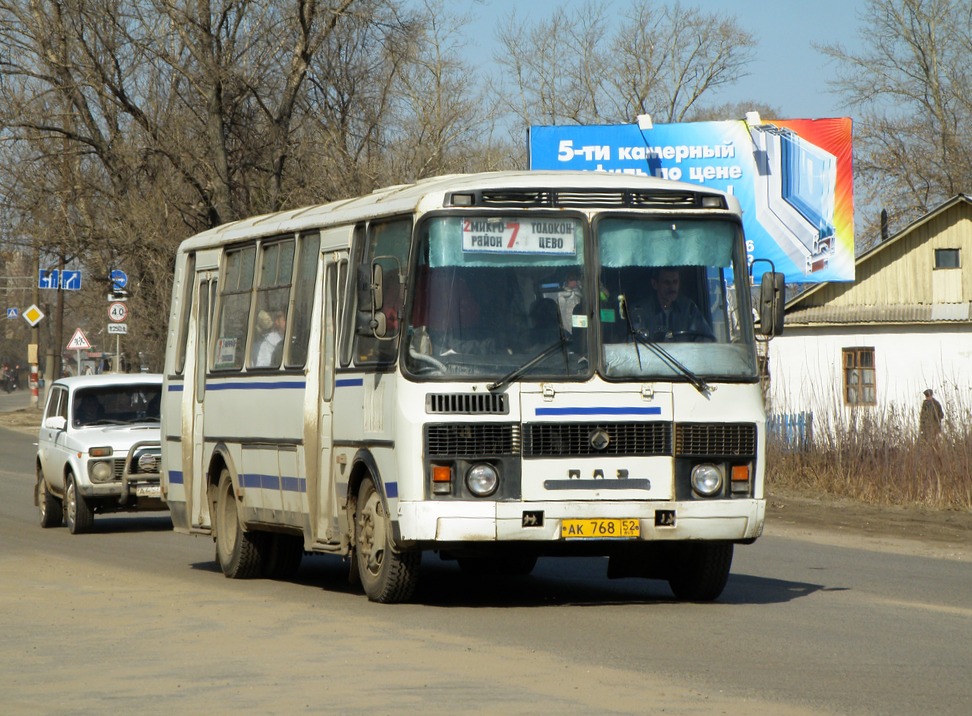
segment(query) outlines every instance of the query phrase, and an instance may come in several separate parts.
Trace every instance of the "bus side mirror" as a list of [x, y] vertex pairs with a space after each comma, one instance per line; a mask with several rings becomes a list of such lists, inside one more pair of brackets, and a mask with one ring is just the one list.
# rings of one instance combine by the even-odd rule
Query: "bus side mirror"
[[762, 274], [760, 286], [759, 307], [760, 333], [771, 337], [783, 334], [784, 324], [785, 287], [783, 273], [772, 271], [767, 271]]

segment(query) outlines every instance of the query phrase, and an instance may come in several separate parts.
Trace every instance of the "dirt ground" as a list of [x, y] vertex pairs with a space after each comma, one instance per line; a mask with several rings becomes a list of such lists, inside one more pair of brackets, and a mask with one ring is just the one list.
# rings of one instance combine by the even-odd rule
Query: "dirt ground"
[[[766, 533], [794, 537], [831, 544], [858, 546], [972, 561], [972, 511], [947, 511], [870, 505], [848, 500], [791, 493], [775, 488], [770, 480], [768, 491]], [[39, 426], [40, 412], [37, 408], [0, 413], [0, 426], [33, 435]]]

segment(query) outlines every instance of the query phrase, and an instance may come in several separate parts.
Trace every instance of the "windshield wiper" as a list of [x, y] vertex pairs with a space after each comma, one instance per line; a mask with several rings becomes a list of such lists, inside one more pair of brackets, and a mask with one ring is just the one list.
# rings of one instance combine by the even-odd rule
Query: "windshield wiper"
[[644, 345], [650, 350], [664, 363], [670, 368], [684, 377], [702, 395], [708, 396], [711, 392], [710, 387], [702, 378], [686, 367], [657, 342], [649, 338], [644, 331], [635, 330], [630, 317], [624, 294], [619, 294], [618, 299], [619, 309], [626, 323], [628, 334], [634, 338], [637, 351], [637, 344]]
[[563, 332], [557, 342], [546, 348], [536, 356], [513, 370], [498, 380], [486, 386], [487, 390], [494, 391], [505, 387], [520, 377], [531, 368], [544, 360], [554, 353], [562, 349], [565, 355], [565, 365], [567, 364], [568, 358], [566, 349], [569, 342], [568, 338]]
[[570, 337], [564, 327], [563, 321], [559, 309], [556, 314], [559, 336], [558, 341], [547, 347], [536, 356], [507, 374], [498, 380], [486, 386], [487, 390], [494, 391], [505, 387], [526, 373], [529, 369], [543, 361], [559, 349], [563, 351], [565, 373], [569, 372], [569, 357], [568, 348]]

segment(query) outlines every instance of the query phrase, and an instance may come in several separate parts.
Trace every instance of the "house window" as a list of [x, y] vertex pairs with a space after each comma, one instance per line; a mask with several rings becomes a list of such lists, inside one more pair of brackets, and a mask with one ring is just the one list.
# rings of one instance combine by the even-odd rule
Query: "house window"
[[961, 267], [960, 258], [960, 249], [956, 248], [950, 248], [946, 249], [935, 249], [935, 269], [953, 269]]
[[846, 405], [876, 405], [874, 356], [874, 347], [855, 347], [843, 349], [844, 401]]

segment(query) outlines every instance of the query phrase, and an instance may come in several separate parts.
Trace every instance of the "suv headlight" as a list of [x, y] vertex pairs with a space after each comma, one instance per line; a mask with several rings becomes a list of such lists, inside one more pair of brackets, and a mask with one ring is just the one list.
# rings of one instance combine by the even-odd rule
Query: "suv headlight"
[[110, 480], [113, 476], [113, 467], [111, 463], [107, 461], [96, 461], [89, 464], [89, 472], [92, 482], [105, 482]]

